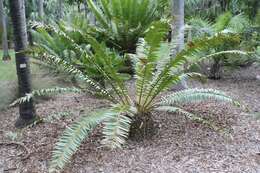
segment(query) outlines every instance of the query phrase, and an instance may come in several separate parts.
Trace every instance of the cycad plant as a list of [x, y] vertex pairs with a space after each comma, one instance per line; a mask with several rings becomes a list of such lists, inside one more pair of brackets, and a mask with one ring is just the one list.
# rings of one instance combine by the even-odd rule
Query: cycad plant
[[144, 33], [148, 28], [152, 22], [159, 19], [159, 15], [158, 10], [162, 4], [163, 0], [99, 0], [95, 3], [91, 0], [87, 0], [89, 6], [97, 21], [97, 25], [95, 26], [96, 30], [108, 43], [109, 47], [114, 47], [123, 52], [132, 53], [136, 50], [136, 45], [139, 37], [143, 37]]
[[[58, 141], [54, 149], [50, 169], [51, 172], [62, 169], [79, 147], [82, 142], [89, 136], [94, 128], [101, 124], [103, 136], [102, 144], [110, 148], [121, 148], [129, 136], [138, 139], [145, 137], [150, 136], [156, 128], [153, 120], [152, 112], [155, 110], [181, 114], [192, 120], [203, 122], [207, 121], [187, 111], [181, 105], [184, 103], [201, 102], [207, 100], [212, 100], [229, 103], [238, 104], [231, 97], [227, 96], [224, 92], [212, 89], [190, 89], [178, 91], [160, 98], [162, 93], [181, 81], [181, 80], [194, 77], [203, 77], [199, 74], [195, 73], [184, 73], [181, 71], [183, 64], [189, 61], [185, 58], [203, 49], [209, 48], [217, 46], [230, 39], [230, 37], [220, 34], [210, 38], [198, 39], [194, 45], [188, 46], [174, 57], [171, 57], [171, 44], [162, 42], [167, 34], [169, 25], [167, 23], [155, 22], [147, 31], [144, 38], [139, 40], [137, 49], [135, 54], [131, 56], [134, 64], [135, 74], [135, 99], [130, 96], [134, 94], [129, 94], [124, 79], [120, 73], [114, 69], [110, 60], [106, 59], [106, 65], [100, 66], [94, 56], [89, 56], [87, 52], [75, 44], [75, 46], [85, 57], [107, 80], [109, 84], [109, 88], [104, 88], [74, 66], [56, 56], [49, 55], [42, 59], [51, 65], [62, 67], [65, 71], [88, 84], [93, 89], [81, 88], [57, 88], [34, 91], [25, 97], [21, 98], [14, 102], [15, 104], [27, 101], [33, 97], [56, 93], [69, 92], [88, 92], [102, 96], [112, 103], [107, 108], [89, 113], [81, 117], [69, 127], [65, 131]], [[93, 50], [101, 56], [107, 57], [104, 47], [91, 37], [87, 37]]]
[[[249, 27], [250, 23], [249, 19], [244, 15], [240, 14], [233, 16], [230, 12], [226, 12], [218, 17], [215, 23], [208, 22], [209, 20], [197, 17], [191, 18], [188, 23], [189, 23], [189, 37], [190, 41], [197, 38], [206, 36], [209, 37], [213, 37], [217, 34], [229, 35], [233, 38], [229, 40], [221, 45], [210, 50], [201, 51], [196, 54], [193, 54], [191, 58], [195, 59], [200, 58], [210, 53], [215, 55], [210, 58], [212, 59], [209, 73], [209, 77], [213, 79], [221, 79], [221, 71], [223, 67], [231, 67], [235, 68], [246, 64], [250, 64], [255, 61], [255, 56], [251, 53], [255, 50], [253, 48], [249, 50], [245, 49], [240, 45], [243, 40], [243, 36]], [[223, 52], [223, 54], [218, 53], [216, 52]]]

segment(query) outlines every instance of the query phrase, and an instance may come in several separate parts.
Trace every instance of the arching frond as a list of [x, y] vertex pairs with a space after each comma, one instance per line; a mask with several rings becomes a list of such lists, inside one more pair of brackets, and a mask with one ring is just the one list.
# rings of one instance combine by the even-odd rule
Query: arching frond
[[190, 35], [192, 39], [196, 39], [202, 37], [208, 36], [212, 36], [214, 33], [214, 29], [211, 22], [210, 22], [206, 19], [201, 18], [197, 17], [193, 17], [187, 21], [188, 25], [186, 30], [189, 32], [190, 32], [191, 35]]
[[211, 58], [217, 57], [223, 55], [234, 55], [232, 59], [238, 59], [241, 57], [235, 55], [251, 56], [249, 55], [253, 53], [251, 52], [247, 52], [239, 50], [228, 50], [226, 51], [221, 51], [213, 53], [206, 55], [201, 55], [201, 52], [196, 53], [192, 54], [189, 58], [188, 56], [187, 59], [190, 59], [194, 62], [190, 62], [190, 65], [188, 66], [191, 66], [199, 62], [201, 62], [205, 60], [209, 60]]
[[74, 88], [62, 88], [57, 87], [53, 88], [43, 89], [32, 91], [32, 93], [25, 94], [27, 95], [25, 96], [20, 98], [14, 101], [10, 106], [15, 106], [15, 105], [23, 103], [28, 102], [33, 98], [39, 96], [44, 96], [56, 94], [63, 93], [69, 93], [67, 92], [75, 93], [79, 93], [84, 92], [80, 89]]
[[112, 101], [112, 100], [116, 101], [117, 100], [113, 97], [115, 96], [110, 95], [110, 93], [96, 82], [92, 80], [92, 79], [82, 72], [69, 63], [64, 60], [61, 59], [57, 57], [49, 55], [45, 55], [45, 57], [41, 59], [51, 65], [55, 65], [61, 67], [66, 72], [73, 75], [75, 77], [85, 82], [94, 88], [100, 95], [104, 95], [105, 96]]
[[232, 18], [232, 13], [230, 12], [226, 12], [224, 13], [217, 17], [219, 18], [216, 19], [216, 23], [214, 24], [214, 28], [216, 32], [220, 32], [227, 28], [227, 27], [229, 23]]
[[112, 109], [110, 114], [107, 114], [106, 119], [103, 124], [104, 124], [103, 131], [104, 138], [102, 141], [102, 143], [110, 148], [121, 148], [121, 147], [125, 142], [128, 137], [131, 122], [132, 122], [130, 117], [131, 113], [129, 113], [129, 109], [130, 109], [128, 105], [124, 106], [125, 105], [117, 105]]
[[101, 110], [82, 117], [65, 130], [64, 134], [62, 135], [54, 148], [50, 166], [50, 172], [55, 172], [64, 168], [65, 164], [70, 160], [72, 156], [77, 150], [81, 144], [84, 139], [88, 137], [92, 130], [100, 123], [101, 123], [110, 112], [110, 110]]
[[136, 85], [137, 105], [141, 105], [146, 95], [146, 91], [150, 86], [149, 87], [151, 79], [152, 80], [155, 69], [158, 61], [161, 57], [159, 53], [160, 46], [168, 30], [169, 26], [166, 22], [155, 22], [148, 30], [144, 39], [140, 39], [139, 42], [137, 49], [136, 59], [135, 70], [136, 74], [135, 76], [137, 80], [136, 81]]
[[188, 119], [195, 122], [201, 123], [210, 127], [214, 129], [215, 130], [217, 130], [217, 128], [214, 124], [207, 120], [198, 116], [183, 109], [178, 107], [170, 106], [161, 106], [157, 108], [156, 109], [156, 110], [161, 111], [173, 113], [177, 113], [183, 115]]
[[195, 40], [188, 44], [187, 47], [174, 57], [175, 58], [171, 57], [165, 60], [165, 64], [161, 69], [154, 72], [153, 74], [153, 78], [149, 83], [149, 87], [145, 90], [145, 94], [143, 94], [144, 98], [144, 102], [145, 108], [150, 107], [154, 100], [161, 92], [166, 90], [168, 89], [175, 84], [179, 83], [181, 81], [180, 79], [179, 72], [181, 69], [184, 63], [187, 62], [187, 57], [188, 57], [194, 54], [203, 50], [208, 50], [215, 47], [223, 44], [224, 42], [232, 40], [237, 39], [237, 37], [232, 35], [228, 35], [218, 34], [212, 37], [206, 37], [198, 39]]
[[179, 91], [169, 95], [162, 98], [161, 102], [159, 102], [159, 105], [176, 105], [195, 102], [200, 102], [204, 101], [213, 100], [217, 101], [222, 102], [232, 103], [236, 105], [240, 105], [239, 104], [238, 102], [233, 100], [230, 96], [228, 96], [223, 92], [218, 90], [210, 89], [200, 89], [194, 88], [196, 89], [190, 89]]
[[191, 72], [193, 73], [185, 73], [180, 75], [179, 77], [181, 81], [187, 81], [189, 79], [193, 79], [201, 82], [204, 83], [207, 81], [207, 77], [199, 73]]
[[[126, 88], [125, 89], [124, 82], [127, 76], [118, 72], [121, 65], [123, 65], [123, 58], [118, 55], [114, 52], [108, 49], [104, 43], [99, 43], [95, 38], [91, 36], [87, 33], [83, 33], [82, 30], [68, 27], [68, 26], [61, 24], [58, 29], [54, 27], [40, 25], [39, 27], [48, 28], [56, 35], [61, 38], [68, 42], [69, 48], [66, 52], [62, 51], [63, 55], [67, 52], [70, 54], [75, 54], [73, 59], [66, 62], [66, 58], [49, 55], [44, 50], [44, 56], [49, 57], [46, 59], [55, 59], [55, 61], [50, 61], [50, 64], [55, 64], [59, 65], [66, 66], [65, 70], [73, 68], [75, 70], [70, 70], [70, 74], [72, 71], [74, 76], [76, 70], [79, 74], [82, 70], [87, 78], [86, 82], [90, 82], [91, 86], [98, 90], [99, 95], [104, 95], [109, 96], [111, 100], [117, 101], [117, 99], [123, 102], [128, 102], [129, 100]], [[98, 77], [105, 81], [112, 87], [118, 98], [116, 98], [108, 94], [108, 92], [96, 82], [92, 78], [97, 79]], [[80, 45], [80, 41], [76, 41], [79, 36], [86, 42], [91, 46], [91, 50], [86, 50]], [[75, 69], [76, 66], [80, 68]], [[58, 56], [62, 56], [59, 53]], [[59, 60], [61, 62], [55, 62]], [[45, 46], [42, 47], [45, 48]]]
[[241, 33], [245, 32], [246, 28], [247, 28], [251, 25], [250, 21], [248, 17], [242, 14], [238, 14], [238, 15], [233, 16], [230, 20], [227, 26], [227, 28], [231, 30], [236, 33]]

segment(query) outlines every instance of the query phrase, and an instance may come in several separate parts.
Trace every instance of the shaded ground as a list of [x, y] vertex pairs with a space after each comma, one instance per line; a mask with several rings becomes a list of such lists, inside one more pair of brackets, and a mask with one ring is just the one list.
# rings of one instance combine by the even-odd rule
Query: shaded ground
[[[129, 141], [123, 150], [110, 151], [99, 146], [100, 135], [95, 132], [92, 138], [84, 143], [64, 172], [69, 173], [83, 173], [88, 172], [99, 173], [167, 173], [171, 172], [190, 173], [260, 173], [260, 119], [256, 119], [253, 115], [259, 114], [260, 110], [260, 81], [254, 77], [260, 73], [260, 68], [243, 69], [235, 76], [230, 76], [219, 81], [209, 81], [209, 83], [204, 85], [194, 83], [193, 86], [215, 88], [223, 90], [239, 100], [250, 109], [250, 112], [227, 105], [223, 105], [214, 103], [206, 103], [186, 106], [187, 108], [214, 121], [222, 130], [216, 131], [199, 124], [188, 121], [178, 115], [162, 113], [154, 113], [156, 121], [160, 122], [160, 128], [157, 135], [152, 139], [146, 140], [140, 143]], [[105, 102], [101, 101], [89, 96], [70, 95], [56, 97], [49, 101], [37, 105], [38, 114], [43, 117], [50, 114], [54, 114], [58, 112], [70, 112], [72, 115], [59, 121], [55, 121], [52, 123], [43, 123], [31, 128], [25, 129], [19, 132], [14, 129], [13, 125], [17, 116], [17, 107], [0, 113], [0, 120], [1, 124], [0, 135], [0, 141], [9, 141], [11, 137], [25, 145], [31, 154], [27, 158], [23, 158], [26, 154], [22, 147], [12, 146], [0, 145], [0, 171], [23, 173], [42, 173], [46, 172], [51, 155], [51, 151], [58, 137], [62, 132], [66, 126], [79, 116], [86, 109], [85, 113], [91, 110], [105, 106]]]
[[[17, 86], [17, 77], [16, 73], [15, 56], [15, 52], [12, 50], [10, 50], [11, 61], [0, 61], [0, 110], [1, 110], [8, 106], [8, 105], [13, 99], [17, 97], [18, 93]], [[32, 63], [31, 67], [32, 81], [32, 85], [34, 89], [38, 89], [51, 87], [59, 85], [62, 83], [60, 79], [56, 77], [48, 75], [46, 75], [46, 69], [42, 69], [38, 66], [33, 63]], [[0, 50], [0, 57], [2, 57], [2, 50]]]

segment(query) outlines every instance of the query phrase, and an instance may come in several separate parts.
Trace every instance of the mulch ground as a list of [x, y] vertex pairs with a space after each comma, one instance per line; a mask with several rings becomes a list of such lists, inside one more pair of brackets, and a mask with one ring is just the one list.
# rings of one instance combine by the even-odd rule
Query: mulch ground
[[[256, 75], [260, 75], [260, 68], [252, 67], [249, 69], [244, 69], [232, 75], [227, 76], [223, 79], [216, 81], [210, 81], [206, 84], [200, 84], [193, 82], [191, 85], [195, 87], [214, 88], [226, 91], [228, 94], [241, 101], [246, 108], [239, 108], [229, 105], [211, 102], [189, 105], [186, 108], [214, 122], [221, 130], [216, 131], [203, 125], [187, 120], [181, 116], [167, 113], [154, 113], [155, 120], [159, 123], [159, 129], [156, 135], [152, 139], [148, 139], [141, 142], [129, 141], [122, 150], [109, 150], [100, 146], [100, 142], [101, 138], [99, 133], [94, 133], [91, 138], [83, 143], [80, 149], [74, 156], [70, 164], [69, 163], [63, 172], [68, 173], [182, 173], [260, 173], [260, 118], [256, 119], [256, 115], [260, 113], [260, 80], [256, 79]], [[71, 116], [49, 123], [42, 123], [35, 126], [18, 131], [13, 126], [18, 114], [18, 109], [14, 108], [0, 112], [0, 120], [1, 124], [0, 133], [0, 173], [4, 172], [11, 173], [46, 173], [51, 156], [51, 152], [57, 139], [62, 133], [64, 129], [82, 114], [87, 113], [92, 110], [106, 106], [106, 102], [94, 98], [90, 96], [80, 95], [72, 95], [68, 94], [63, 96], [58, 96], [46, 101], [37, 104], [37, 111], [39, 116], [42, 117], [52, 114], [66, 112], [70, 113]], [[10, 142], [11, 138], [17, 142], [7, 146], [4, 142]]]

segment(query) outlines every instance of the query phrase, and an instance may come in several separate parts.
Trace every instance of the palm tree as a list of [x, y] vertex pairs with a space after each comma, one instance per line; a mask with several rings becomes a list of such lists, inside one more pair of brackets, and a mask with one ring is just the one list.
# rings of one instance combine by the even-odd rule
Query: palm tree
[[7, 31], [6, 16], [4, 10], [3, 0], [0, 0], [0, 17], [1, 21], [2, 33], [2, 41], [3, 55], [3, 59], [4, 61], [8, 60], [12, 59], [11, 58], [8, 51], [8, 46]]
[[[10, 12], [13, 24], [14, 39], [15, 47], [16, 55], [15, 53], [16, 59], [16, 66], [18, 79], [19, 89], [19, 95], [21, 96], [25, 96], [26, 94], [31, 92], [31, 77], [30, 72], [29, 59], [26, 55], [24, 51], [27, 47], [27, 31], [26, 27], [25, 8], [24, 0], [9, 0], [10, 8]], [[30, 100], [29, 102], [21, 104], [19, 107], [20, 116], [15, 125], [19, 128], [23, 127], [27, 125], [33, 121], [35, 117], [35, 112], [33, 104], [33, 100]]]

